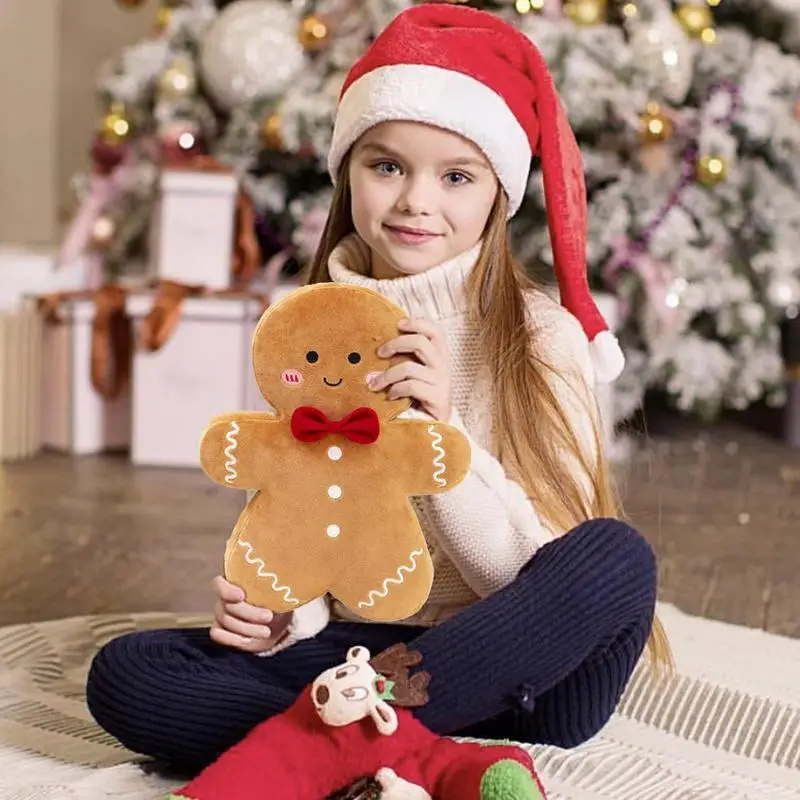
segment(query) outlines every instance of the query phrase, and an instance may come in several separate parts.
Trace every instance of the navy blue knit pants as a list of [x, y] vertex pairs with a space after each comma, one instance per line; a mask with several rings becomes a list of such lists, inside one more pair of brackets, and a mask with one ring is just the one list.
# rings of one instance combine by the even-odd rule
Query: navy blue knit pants
[[590, 521], [540, 549], [513, 583], [432, 629], [386, 624], [333, 622], [317, 636], [264, 659], [220, 646], [210, 640], [207, 629], [160, 630], [126, 635], [109, 642], [95, 657], [88, 677], [87, 702], [96, 721], [131, 750], [190, 770], [201, 768], [243, 737], [256, 724], [290, 706], [300, 690], [325, 669], [343, 660], [349, 647], [360, 643], [376, 653], [401, 640], [423, 653], [422, 668], [431, 673], [430, 702], [415, 712], [436, 733], [483, 736], [572, 747], [596, 734], [610, 717], [645, 645], [655, 610], [657, 578], [654, 554], [643, 538], [625, 523], [606, 519]]

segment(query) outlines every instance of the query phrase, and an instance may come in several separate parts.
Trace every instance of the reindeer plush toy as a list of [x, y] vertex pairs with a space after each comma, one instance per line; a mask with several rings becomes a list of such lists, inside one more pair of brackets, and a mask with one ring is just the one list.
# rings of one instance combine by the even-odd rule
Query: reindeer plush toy
[[401, 644], [393, 647], [371, 660], [368, 649], [356, 646], [348, 651], [346, 662], [323, 672], [284, 713], [265, 721], [180, 790], [165, 800], [320, 800], [366, 776], [375, 776], [382, 800], [546, 800], [529, 754], [518, 746], [460, 741], [437, 736], [418, 721], [407, 708], [427, 703], [428, 674], [421, 672], [410, 675], [409, 668], [420, 663], [421, 657]]

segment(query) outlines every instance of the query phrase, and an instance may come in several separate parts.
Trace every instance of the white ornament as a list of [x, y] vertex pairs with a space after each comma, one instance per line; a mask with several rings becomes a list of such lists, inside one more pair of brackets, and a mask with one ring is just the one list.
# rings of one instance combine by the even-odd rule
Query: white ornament
[[342, 496], [342, 488], [337, 485], [331, 485], [328, 489], [328, 494], [331, 499], [340, 499]]
[[342, 449], [336, 446], [333, 446], [328, 449], [327, 454], [329, 459], [333, 461], [337, 461], [341, 459], [342, 455]]
[[332, 524], [327, 526], [326, 532], [329, 537], [334, 538], [339, 537], [341, 530], [339, 526], [335, 524]]
[[290, 4], [277, 0], [240, 0], [226, 7], [209, 27], [201, 43], [200, 66], [204, 81], [210, 95], [223, 110], [228, 111], [257, 99], [281, 96], [305, 66], [305, 52], [298, 36], [300, 19]]

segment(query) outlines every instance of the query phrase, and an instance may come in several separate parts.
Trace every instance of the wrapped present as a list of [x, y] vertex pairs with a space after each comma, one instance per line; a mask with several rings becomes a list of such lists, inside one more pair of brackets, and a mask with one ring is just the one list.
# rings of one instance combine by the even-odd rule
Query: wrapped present
[[130, 294], [126, 305], [133, 320], [136, 341], [133, 360], [132, 442], [131, 457], [133, 464], [199, 468], [199, 436], [209, 417], [233, 407], [257, 410], [266, 408], [251, 374], [251, 348], [254, 329], [265, 307], [265, 298], [250, 292], [207, 293], [203, 292], [187, 293], [182, 286], [162, 282], [156, 292]]
[[130, 391], [130, 366], [132, 347], [131, 324], [125, 312], [125, 289], [119, 286], [107, 285], [95, 290], [59, 293], [41, 296], [37, 303], [43, 319], [41, 389], [41, 432], [43, 447], [79, 455], [124, 450], [129, 446], [131, 426]]
[[150, 244], [151, 273], [154, 278], [188, 286], [200, 286], [212, 291], [250, 282], [260, 266], [261, 256], [255, 230], [255, 214], [252, 204], [232, 171], [208, 156], [196, 156], [182, 164], [165, 168], [161, 173], [158, 196], [153, 216]]

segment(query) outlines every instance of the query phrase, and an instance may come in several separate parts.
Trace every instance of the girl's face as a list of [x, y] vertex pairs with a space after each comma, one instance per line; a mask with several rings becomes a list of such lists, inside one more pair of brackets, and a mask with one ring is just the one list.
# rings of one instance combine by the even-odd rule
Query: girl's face
[[498, 182], [488, 161], [476, 145], [454, 133], [416, 122], [390, 121], [375, 126], [363, 135], [354, 146], [349, 169], [353, 220], [356, 231], [372, 250], [372, 277], [383, 279], [421, 273], [472, 248], [482, 237], [498, 188]]

